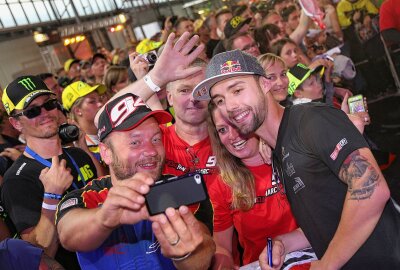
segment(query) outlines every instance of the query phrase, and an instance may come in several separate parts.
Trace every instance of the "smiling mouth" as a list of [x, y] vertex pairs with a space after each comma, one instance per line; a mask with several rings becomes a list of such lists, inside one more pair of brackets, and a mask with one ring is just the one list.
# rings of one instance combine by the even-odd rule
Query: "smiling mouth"
[[139, 168], [140, 167], [144, 169], [153, 169], [157, 166], [157, 162], [153, 162], [149, 163], [139, 164]]
[[247, 140], [240, 140], [240, 141], [233, 143], [232, 146], [233, 146], [235, 150], [240, 150], [244, 148], [247, 142]]
[[243, 112], [235, 116], [234, 115], [234, 120], [238, 122], [240, 121], [248, 115], [249, 115], [250, 111], [248, 110], [247, 110]]

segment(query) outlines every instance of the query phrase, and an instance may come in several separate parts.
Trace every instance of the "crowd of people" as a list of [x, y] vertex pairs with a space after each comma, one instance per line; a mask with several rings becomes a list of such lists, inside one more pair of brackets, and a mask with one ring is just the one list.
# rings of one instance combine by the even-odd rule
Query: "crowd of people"
[[[90, 59], [69, 58], [58, 72], [21, 76], [9, 83], [2, 94], [0, 173], [0, 269], [192, 269], [234, 269], [254, 263], [263, 270], [294, 269], [300, 265], [306, 269], [400, 269], [400, 207], [391, 194], [400, 192], [390, 188], [381, 169], [390, 165], [397, 155], [381, 151], [368, 136], [365, 128], [372, 122], [365, 97], [376, 93], [369, 92], [368, 75], [355, 67], [361, 56], [358, 49], [372, 43], [380, 33], [389, 45], [400, 44], [400, 6], [393, 0], [378, 1], [366, 0], [316, 0], [311, 8], [296, 0], [275, 0], [271, 1], [241, 1], [236, 5], [211, 12], [203, 20], [172, 16], [166, 18], [159, 33], [127, 49], [110, 51], [100, 47]], [[208, 195], [206, 199], [192, 204], [166, 208], [162, 213], [152, 215], [146, 197], [156, 184], [167, 184], [180, 176], [190, 176], [200, 174]], [[355, 94], [364, 94], [358, 106], [363, 109], [355, 112], [349, 102]], [[384, 164], [378, 157], [387, 156], [390, 164]], [[190, 197], [192, 190], [180, 190]], [[325, 14], [320, 19], [316, 12]]]

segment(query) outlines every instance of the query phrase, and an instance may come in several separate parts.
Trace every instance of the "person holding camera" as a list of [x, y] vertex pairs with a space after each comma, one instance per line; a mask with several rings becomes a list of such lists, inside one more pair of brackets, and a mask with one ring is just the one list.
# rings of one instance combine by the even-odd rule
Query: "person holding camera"
[[11, 82], [3, 92], [2, 101], [7, 112], [11, 124], [25, 136], [27, 145], [23, 153], [13, 164], [5, 174], [1, 192], [1, 200], [15, 227], [22, 239], [43, 248], [45, 253], [59, 262], [67, 269], [80, 269], [75, 254], [65, 250], [59, 245], [58, 238], [54, 223], [56, 206], [65, 193], [82, 187], [98, 176], [96, 170], [91, 159], [83, 150], [76, 148], [62, 148], [58, 132], [60, 123], [60, 116], [59, 111], [61, 107], [55, 98], [55, 94], [47, 88], [46, 84], [36, 76], [22, 76]]
[[75, 123], [76, 123], [82, 133], [84, 133], [85, 143], [82, 147], [86, 146], [93, 156], [100, 162], [101, 160], [98, 146], [99, 142], [97, 134], [97, 127], [95, 126], [94, 119], [97, 112], [103, 106], [107, 100], [106, 91], [107, 90], [105, 86], [101, 84], [93, 86], [81, 81], [77, 81], [67, 86], [62, 93], [62, 101], [64, 109], [69, 112], [68, 117]]
[[68, 249], [77, 251], [82, 269], [121, 269], [121, 266], [138, 269], [207, 269], [210, 265], [215, 246], [206, 227], [200, 223], [185, 205], [176, 210], [167, 207], [165, 213], [153, 216], [149, 215], [149, 206], [145, 201], [145, 197], [154, 182], [164, 179], [161, 173], [165, 159], [165, 151], [162, 139], [163, 135], [159, 126], [171, 121], [171, 115], [162, 110], [151, 111], [141, 99], [133, 94], [127, 93], [108, 102], [99, 117], [99, 127], [100, 151], [103, 159], [110, 168], [110, 175], [94, 181], [83, 189], [70, 192], [58, 205], [57, 217], [56, 221], [61, 243]]

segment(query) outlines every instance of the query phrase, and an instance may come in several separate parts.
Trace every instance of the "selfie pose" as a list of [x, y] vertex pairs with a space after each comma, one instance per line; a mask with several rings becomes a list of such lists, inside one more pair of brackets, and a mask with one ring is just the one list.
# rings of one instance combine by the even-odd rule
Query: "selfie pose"
[[[211, 99], [223, 116], [227, 118], [244, 135], [255, 133], [273, 148], [281, 169], [281, 176], [294, 215], [306, 238], [290, 234], [279, 236], [273, 239], [272, 266], [268, 265], [266, 249], [259, 257], [262, 269], [280, 269], [285, 253], [311, 245], [319, 260], [311, 263], [311, 269], [400, 269], [400, 214], [394, 207], [387, 184], [365, 140], [342, 111], [319, 103], [309, 103], [283, 108], [273, 99], [265, 72], [255, 58], [239, 51], [229, 51], [215, 56], [210, 62], [206, 70], [207, 78], [194, 89], [194, 97], [200, 99]], [[236, 63], [235, 68], [223, 69], [228, 61]]]
[[[292, 213], [281, 183], [271, 165], [266, 164], [260, 153], [260, 143], [257, 135], [242, 136], [235, 127], [231, 125], [227, 119], [223, 117], [212, 103], [209, 107], [210, 116], [208, 129], [212, 146], [217, 158], [221, 173], [221, 177], [215, 180], [208, 190], [214, 210], [214, 230], [213, 237], [218, 247], [224, 248], [221, 251], [217, 247], [216, 261], [218, 266], [232, 269], [237, 262], [235, 256], [238, 252], [234, 250], [233, 242], [234, 230], [238, 232], [238, 240], [243, 249], [243, 265], [248, 264], [257, 260], [259, 255], [265, 246], [267, 237], [274, 237], [292, 231], [298, 227]], [[262, 143], [261, 147], [269, 147]]]
[[[181, 206], [178, 211], [169, 207], [162, 215], [150, 216], [145, 200], [145, 195], [150, 192], [150, 186], [156, 181], [162, 179], [161, 172], [165, 159], [165, 150], [159, 125], [171, 121], [171, 117], [167, 112], [160, 110], [151, 111], [141, 99], [131, 93], [119, 95], [107, 103], [99, 116], [98, 125], [101, 155], [105, 163], [110, 166], [110, 176], [94, 181], [82, 190], [72, 192], [65, 196], [58, 206], [56, 222], [61, 244], [70, 250], [77, 251], [81, 267], [85, 269], [120, 269], [124, 267], [139, 269], [208, 269], [216, 247], [205, 225], [196, 219], [187, 206]], [[188, 53], [194, 43], [185, 34], [178, 43], [179, 49], [172, 45], [174, 35], [170, 35], [159, 63], [167, 60], [171, 67], [183, 66], [188, 63], [193, 55]], [[184, 69], [172, 74], [160, 74], [155, 67], [148, 75], [150, 79], [159, 78], [158, 84], [163, 86], [166, 82], [182, 78], [197, 70]], [[142, 79], [131, 85], [135, 90], [150, 86]]]

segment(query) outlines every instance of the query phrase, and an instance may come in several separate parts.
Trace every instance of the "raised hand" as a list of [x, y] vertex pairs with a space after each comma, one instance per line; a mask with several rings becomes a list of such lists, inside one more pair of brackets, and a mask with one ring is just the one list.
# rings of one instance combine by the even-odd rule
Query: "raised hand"
[[63, 158], [60, 162], [58, 157], [54, 156], [52, 159], [52, 164], [50, 168], [47, 167], [42, 170], [39, 177], [44, 187], [44, 191], [49, 193], [62, 194], [71, 186], [73, 180], [73, 176], [71, 174], [70, 169], [66, 167], [66, 162]]
[[175, 36], [174, 32], [170, 34], [166, 42], [165, 46], [152, 71], [150, 71], [151, 77], [155, 84], [159, 86], [163, 86], [169, 82], [184, 78], [199, 72], [203, 68], [199, 67], [194, 67], [188, 68], [189, 64], [194, 61], [203, 50], [205, 45], [199, 45], [195, 50], [191, 51], [196, 45], [199, 39], [200, 38], [196, 35], [190, 38], [190, 34], [186, 31], [174, 44]]
[[130, 68], [138, 80], [144, 77], [149, 71], [149, 63], [142, 57], [137, 52], [133, 52], [133, 53], [129, 55]]

